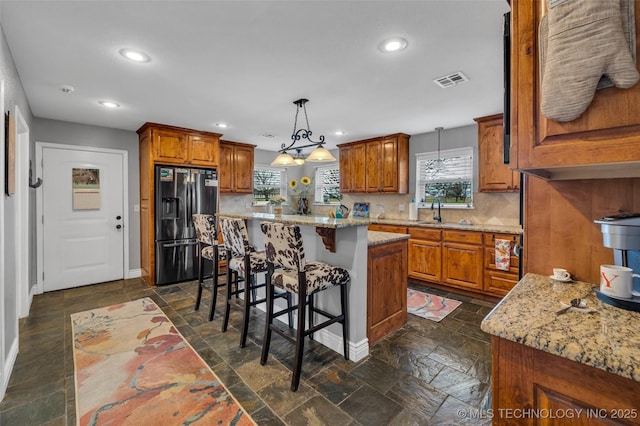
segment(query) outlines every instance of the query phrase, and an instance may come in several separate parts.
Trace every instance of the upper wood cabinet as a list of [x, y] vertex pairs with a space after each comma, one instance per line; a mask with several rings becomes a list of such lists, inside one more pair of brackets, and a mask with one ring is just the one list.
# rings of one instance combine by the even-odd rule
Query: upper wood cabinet
[[218, 154], [220, 134], [200, 131], [153, 123], [145, 123], [137, 132], [141, 139], [146, 136], [150, 145], [150, 153], [155, 163], [164, 164], [189, 165], [207, 167], [217, 167], [219, 162]]
[[220, 148], [219, 186], [221, 193], [253, 193], [254, 154], [255, 145], [244, 144], [235, 142], [225, 141], [220, 141]]
[[478, 125], [479, 181], [479, 192], [518, 192], [520, 178], [519, 173], [514, 171], [507, 165], [503, 161], [504, 140], [503, 127], [503, 113], [489, 116], [474, 119]]
[[349, 193], [396, 193], [403, 194], [408, 192], [409, 168], [408, 162], [409, 152], [409, 135], [400, 133], [392, 135], [338, 145], [340, 154], [341, 192]]
[[[559, 122], [545, 118], [540, 111], [541, 97], [539, 58], [538, 30], [541, 19], [546, 12], [546, 1], [512, 0], [511, 72], [511, 167], [549, 179], [564, 179], [640, 177], [640, 87], [640, 83], [629, 89], [608, 88], [597, 91], [589, 108], [578, 118], [570, 122]], [[640, 69], [640, 19], [636, 18], [636, 66]], [[640, 0], [635, 1], [635, 11], [640, 10]]]

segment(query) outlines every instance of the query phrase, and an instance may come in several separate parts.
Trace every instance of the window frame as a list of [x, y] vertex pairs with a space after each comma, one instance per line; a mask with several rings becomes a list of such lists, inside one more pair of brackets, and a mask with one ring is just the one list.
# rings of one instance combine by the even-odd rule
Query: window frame
[[[264, 206], [268, 204], [268, 200], [263, 201], [259, 201], [255, 199], [256, 184], [255, 174], [257, 170], [265, 170], [276, 171], [280, 173], [279, 194], [284, 196], [288, 198], [287, 193], [287, 187], [288, 183], [287, 174], [287, 168], [279, 167], [269, 165], [255, 164], [253, 172], [254, 180], [253, 178], [252, 206]], [[288, 200], [287, 202], [282, 204], [288, 204]]]
[[[340, 171], [339, 164], [335, 163], [330, 165], [320, 166], [314, 166], [314, 204], [319, 205], [340, 205], [343, 196], [340, 190]], [[322, 179], [320, 179], [320, 173], [329, 170], [337, 170], [337, 185], [327, 185], [322, 183]], [[324, 202], [323, 191], [322, 189], [326, 187], [333, 187], [335, 186], [340, 196], [338, 201], [330, 202]]]
[[[475, 174], [474, 165], [474, 152], [473, 147], [464, 147], [445, 150], [425, 152], [416, 154], [416, 177], [415, 198], [419, 203], [419, 207], [425, 208], [430, 207], [432, 200], [425, 196], [424, 187], [427, 183], [441, 183], [468, 182], [468, 187], [469, 201], [466, 203], [451, 203], [441, 202], [441, 208], [454, 209], [474, 209], [473, 198]], [[466, 169], [465, 179], [448, 178], [434, 179], [430, 179], [426, 176], [421, 176], [421, 162], [440, 159], [446, 161], [446, 158], [463, 157], [466, 164]]]

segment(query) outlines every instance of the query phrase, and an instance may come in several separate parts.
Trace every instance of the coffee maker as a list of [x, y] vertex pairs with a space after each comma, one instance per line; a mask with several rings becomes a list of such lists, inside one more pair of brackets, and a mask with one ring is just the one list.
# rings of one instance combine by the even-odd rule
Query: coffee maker
[[[603, 237], [603, 243], [605, 247], [613, 248], [614, 254], [614, 264], [624, 266], [631, 268], [636, 274], [640, 274], [640, 213], [625, 213], [621, 214], [608, 216], [595, 220], [595, 222], [601, 225], [601, 230]], [[633, 278], [633, 299], [628, 302], [635, 304], [630, 308], [640, 307], [640, 278]]]

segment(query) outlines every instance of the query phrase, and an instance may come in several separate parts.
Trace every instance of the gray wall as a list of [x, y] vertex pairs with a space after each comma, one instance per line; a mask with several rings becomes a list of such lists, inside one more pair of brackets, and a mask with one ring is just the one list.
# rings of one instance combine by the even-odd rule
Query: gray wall
[[136, 132], [46, 119], [35, 118], [31, 137], [38, 142], [44, 142], [124, 150], [128, 151], [128, 157], [129, 185], [128, 190], [129, 212], [129, 270], [140, 269], [140, 219], [139, 212], [134, 212], [134, 206], [140, 203], [139, 188], [139, 149], [138, 136]]

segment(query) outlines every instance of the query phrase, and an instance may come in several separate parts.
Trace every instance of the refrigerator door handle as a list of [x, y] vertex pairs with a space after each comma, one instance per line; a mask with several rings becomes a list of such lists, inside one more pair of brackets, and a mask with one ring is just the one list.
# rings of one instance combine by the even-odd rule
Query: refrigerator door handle
[[198, 244], [197, 241], [193, 241], [195, 242], [182, 243], [164, 244], [161, 246], [164, 248], [171, 248], [185, 246], [190, 246]]

